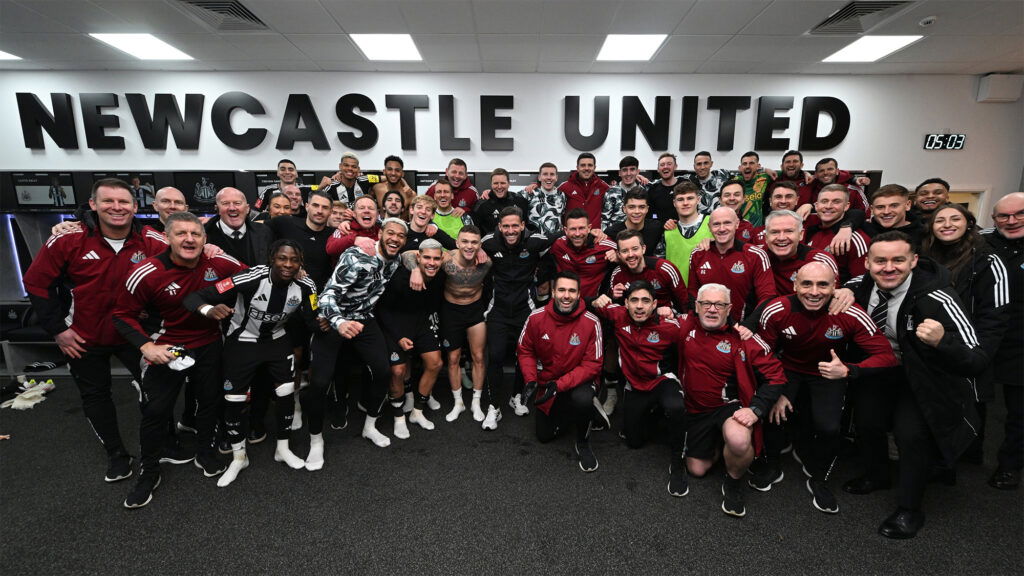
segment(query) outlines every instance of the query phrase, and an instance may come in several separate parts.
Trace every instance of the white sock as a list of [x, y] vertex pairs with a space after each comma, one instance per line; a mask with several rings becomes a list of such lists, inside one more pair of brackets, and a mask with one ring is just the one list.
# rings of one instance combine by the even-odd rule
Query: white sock
[[476, 400], [482, 398], [482, 390], [478, 390], [474, 389], [473, 392], [473, 399]]
[[248, 466], [248, 461], [244, 447], [244, 443], [242, 443], [243, 448], [233, 450], [233, 458], [227, 469], [221, 475], [217, 482], [217, 487], [225, 487], [232, 483], [237, 477], [240, 472]]
[[441, 406], [440, 402], [434, 398], [431, 393], [428, 398], [428, 407], [432, 410], [439, 410]]
[[275, 462], [285, 462], [291, 469], [299, 469], [304, 467], [305, 461], [300, 458], [291, 451], [289, 445], [289, 440], [285, 439], [277, 440], [274, 458]]
[[362, 436], [372, 442], [379, 447], [388, 447], [390, 444], [390, 439], [385, 435], [378, 431], [375, 424], [377, 418], [368, 415], [365, 420], [362, 432]]
[[455, 400], [453, 408], [445, 417], [446, 421], [451, 422], [455, 421], [459, 416], [463, 412], [466, 410], [464, 403], [460, 388], [460, 390], [453, 390], [454, 400]]
[[291, 430], [300, 430], [303, 424], [302, 417], [301, 403], [299, 399], [299, 394], [296, 393], [294, 396], [294, 402], [295, 404]]
[[481, 407], [481, 390], [474, 390], [474, 395], [471, 402], [471, 409], [474, 420], [478, 422], [482, 422], [486, 416]]
[[395, 436], [400, 439], [408, 439], [410, 435], [406, 422], [405, 415], [397, 417], [395, 416], [393, 432]]
[[412, 423], [419, 424], [424, 430], [433, 430], [435, 427], [433, 423], [427, 418], [423, 411], [414, 408], [409, 417], [409, 421]]
[[310, 447], [309, 452], [305, 460], [305, 468], [310, 471], [316, 471], [322, 469], [324, 462], [323, 453], [324, 455], [324, 442], [322, 433], [320, 434], [310, 434]]
[[414, 405], [414, 397], [413, 392], [410, 391], [405, 393], [404, 403], [402, 408], [403, 412], [408, 413], [413, 409]]

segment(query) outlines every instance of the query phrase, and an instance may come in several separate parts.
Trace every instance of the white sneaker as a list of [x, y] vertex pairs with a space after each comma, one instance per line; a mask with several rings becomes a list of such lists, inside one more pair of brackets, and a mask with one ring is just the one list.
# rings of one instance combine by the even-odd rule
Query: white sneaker
[[500, 410], [493, 406], [489, 406], [488, 409], [487, 414], [481, 426], [485, 430], [497, 430], [497, 423], [502, 419], [502, 414]]
[[480, 397], [474, 397], [471, 402], [471, 409], [474, 421], [481, 422], [485, 419], [485, 414], [481, 407], [480, 401]]
[[414, 406], [414, 399], [413, 392], [405, 392], [405, 398], [403, 406], [402, 411], [407, 414], [413, 410]]
[[616, 388], [609, 388], [606, 399], [602, 406], [604, 413], [609, 416], [613, 414], [618, 402], [618, 396]]
[[324, 462], [324, 443], [322, 435], [311, 435], [309, 452], [305, 460], [305, 469], [309, 471], [317, 471], [323, 468]]
[[378, 431], [375, 425], [376, 417], [367, 416], [364, 425], [362, 432], [362, 437], [369, 440], [379, 447], [388, 447], [390, 444], [390, 438]]
[[293, 469], [302, 469], [305, 465], [305, 461], [293, 453], [290, 449], [288, 440], [278, 440], [274, 456], [274, 460], [277, 462], [283, 462]]
[[407, 439], [410, 437], [410, 433], [408, 429], [405, 416], [404, 415], [399, 417], [394, 417], [394, 426], [393, 430], [394, 436], [400, 439]]
[[428, 408], [435, 411], [440, 409], [441, 405], [439, 401], [434, 398], [431, 394], [428, 398]]
[[234, 457], [231, 463], [221, 475], [217, 482], [217, 487], [225, 487], [233, 482], [241, 471], [248, 467], [249, 463], [246, 453], [242, 451]]
[[409, 417], [409, 422], [417, 424], [426, 430], [434, 430], [435, 426], [425, 415], [421, 410], [414, 408]]
[[464, 402], [460, 399], [455, 402], [452, 410], [445, 416], [446, 421], [450, 422], [454, 422], [458, 418], [460, 414], [466, 410]]
[[521, 394], [515, 394], [510, 400], [509, 405], [514, 409], [514, 413], [518, 416], [525, 416], [529, 414], [529, 409], [521, 401]]

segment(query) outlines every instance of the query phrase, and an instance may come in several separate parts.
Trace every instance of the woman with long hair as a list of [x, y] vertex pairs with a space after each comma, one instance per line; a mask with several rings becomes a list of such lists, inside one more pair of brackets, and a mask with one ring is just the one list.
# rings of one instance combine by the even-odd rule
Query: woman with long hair
[[[1008, 274], [1001, 260], [991, 253], [980, 233], [976, 218], [968, 209], [958, 204], [946, 203], [935, 210], [929, 218], [926, 228], [928, 232], [922, 242], [921, 253], [931, 258], [948, 269], [951, 276], [951, 283], [962, 301], [967, 312], [979, 345], [991, 355], [995, 354], [1007, 325], [1005, 309], [1009, 302]], [[983, 460], [983, 449], [986, 403], [994, 399], [993, 375], [991, 365], [985, 372], [973, 378], [981, 424], [976, 440], [962, 457], [964, 461], [981, 464]], [[947, 471], [947, 483], [956, 481], [952, 471]]]

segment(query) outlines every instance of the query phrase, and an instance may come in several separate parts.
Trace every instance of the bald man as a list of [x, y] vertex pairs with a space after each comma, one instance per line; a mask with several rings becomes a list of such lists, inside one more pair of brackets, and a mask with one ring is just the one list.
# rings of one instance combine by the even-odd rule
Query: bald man
[[[821, 262], [811, 262], [798, 269], [794, 283], [794, 294], [773, 299], [763, 310], [757, 332], [780, 357], [787, 379], [787, 384], [770, 412], [764, 428], [766, 460], [749, 483], [755, 490], [766, 491], [783, 479], [779, 459], [786, 440], [782, 428], [794, 413], [799, 414], [799, 431], [797, 445], [808, 479], [806, 485], [815, 508], [825, 513], [839, 513], [838, 502], [826, 484], [835, 465], [840, 446], [840, 423], [848, 380], [866, 376], [870, 377], [898, 365], [897, 360], [887, 339], [864, 310], [855, 304], [841, 314], [829, 314], [829, 307], [835, 288], [835, 271]], [[852, 343], [867, 357], [860, 362], [852, 362], [847, 346]]]
[[273, 240], [271, 231], [263, 225], [249, 220], [250, 207], [244, 194], [236, 188], [226, 187], [218, 192], [215, 200], [218, 214], [206, 222], [205, 227], [208, 242], [216, 245], [229, 255], [251, 267], [267, 263], [269, 246]]
[[160, 232], [164, 232], [164, 223], [169, 215], [175, 212], [188, 211], [188, 207], [186, 199], [183, 193], [175, 187], [165, 187], [158, 190], [155, 195], [152, 205], [158, 214], [158, 220], [150, 223], [150, 226]]
[[[1005, 438], [998, 454], [998, 467], [988, 483], [995, 489], [1012, 490], [1019, 487], [1021, 470], [1024, 466], [1024, 387], [1021, 382], [1021, 367], [1024, 360], [1024, 329], [1020, 321], [1011, 322], [994, 357], [995, 384], [1002, 384], [1007, 411], [1005, 426]], [[1009, 317], [1019, 320], [1024, 314], [1024, 193], [1016, 192], [1002, 197], [993, 208], [992, 217], [995, 227], [982, 233], [992, 251], [1002, 260], [1009, 274], [1010, 290]]]

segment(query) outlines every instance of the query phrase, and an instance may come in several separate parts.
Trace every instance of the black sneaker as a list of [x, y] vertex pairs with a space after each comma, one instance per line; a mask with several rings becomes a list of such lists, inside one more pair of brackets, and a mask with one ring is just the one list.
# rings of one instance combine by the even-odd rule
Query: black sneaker
[[135, 509], [143, 507], [149, 504], [152, 499], [152, 495], [160, 483], [162, 477], [158, 474], [143, 474], [139, 478], [134, 487], [124, 501], [124, 507], [130, 509]]
[[132, 465], [133, 461], [133, 457], [123, 452], [118, 452], [109, 458], [108, 467], [104, 480], [109, 483], [117, 482], [129, 478], [133, 473]]
[[689, 491], [687, 470], [682, 456], [674, 455], [670, 465], [669, 480], [667, 488], [669, 494], [674, 497], [683, 497], [687, 495]]
[[159, 460], [160, 464], [172, 464], [177, 465], [186, 464], [192, 461], [194, 457], [194, 455], [179, 444], [175, 444], [175, 445], [165, 448]]
[[748, 485], [756, 490], [764, 492], [770, 491], [773, 485], [781, 482], [784, 478], [784, 473], [779, 465], [765, 464], [761, 469], [754, 473], [748, 482]]
[[815, 508], [822, 512], [830, 514], [835, 514], [839, 512], [839, 507], [835, 497], [824, 482], [811, 479], [808, 479], [806, 483], [807, 489], [812, 495], [812, 503]]
[[588, 441], [581, 443], [576, 443], [575, 447], [577, 455], [579, 456], [579, 467], [585, 472], [594, 472], [599, 466], [598, 461], [592, 450]]
[[197, 468], [201, 469], [206, 477], [214, 477], [222, 473], [227, 467], [222, 458], [214, 453], [198, 453], [195, 458], [195, 464]]
[[266, 440], [268, 436], [266, 430], [258, 430], [254, 428], [249, 431], [247, 436], [247, 440], [248, 444], [258, 444]]
[[741, 479], [733, 479], [727, 473], [721, 487], [723, 498], [721, 507], [724, 513], [734, 517], [741, 518], [745, 516], [745, 506]]

